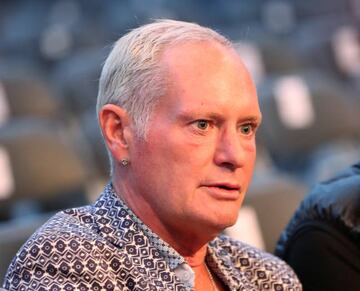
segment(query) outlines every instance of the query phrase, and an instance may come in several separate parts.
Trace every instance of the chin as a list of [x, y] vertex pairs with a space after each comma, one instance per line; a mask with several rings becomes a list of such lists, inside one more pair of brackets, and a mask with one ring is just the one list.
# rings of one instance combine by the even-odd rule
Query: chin
[[238, 215], [230, 215], [228, 214], [221, 216], [215, 218], [217, 219], [213, 220], [209, 221], [209, 223], [213, 226], [211, 227], [217, 230], [215, 231], [219, 233], [221, 232], [225, 229], [235, 224], [237, 220]]
[[187, 217], [186, 221], [187, 228], [192, 225], [199, 231], [201, 232], [205, 231], [210, 233], [217, 234], [221, 232], [225, 229], [235, 224], [237, 220], [239, 212], [237, 208], [233, 207], [230, 210], [229, 207], [219, 207], [216, 209], [209, 209], [206, 211], [198, 211]]

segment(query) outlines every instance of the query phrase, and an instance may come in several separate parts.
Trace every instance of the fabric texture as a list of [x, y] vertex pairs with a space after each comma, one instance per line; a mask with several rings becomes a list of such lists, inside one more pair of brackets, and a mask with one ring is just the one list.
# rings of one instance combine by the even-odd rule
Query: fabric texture
[[[57, 214], [32, 235], [19, 251], [9, 267], [3, 287], [8, 290], [152, 290], [190, 290], [175, 273], [170, 267], [162, 252], [150, 240], [139, 223], [134, 221], [128, 211], [122, 206], [123, 204], [109, 184], [100, 197], [93, 205], [64, 211]], [[225, 236], [220, 236], [209, 243], [208, 247], [207, 262], [212, 271], [228, 286], [229, 290], [301, 290], [301, 285], [293, 271], [281, 260], [271, 255]]]
[[302, 283], [304, 290], [345, 290], [360, 290], [360, 162], [359, 162], [330, 180], [316, 186], [300, 205], [282, 235], [274, 252], [292, 266]]

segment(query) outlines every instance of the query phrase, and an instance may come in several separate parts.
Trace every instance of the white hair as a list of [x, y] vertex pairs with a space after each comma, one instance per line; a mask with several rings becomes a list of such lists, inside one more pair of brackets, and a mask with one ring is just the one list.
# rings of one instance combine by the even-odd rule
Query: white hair
[[187, 41], [215, 41], [227, 47], [232, 47], [231, 43], [223, 36], [213, 30], [194, 23], [163, 19], [137, 28], [131, 31], [122, 37], [115, 43], [113, 48], [105, 62], [100, 77], [97, 101], [97, 116], [101, 108], [106, 104], [115, 104], [120, 106], [125, 109], [134, 122], [136, 133], [138, 137], [146, 138], [147, 125], [157, 101], [161, 97], [165, 95], [167, 88], [167, 82], [165, 68], [161, 67], [160, 62], [161, 54], [165, 48]]

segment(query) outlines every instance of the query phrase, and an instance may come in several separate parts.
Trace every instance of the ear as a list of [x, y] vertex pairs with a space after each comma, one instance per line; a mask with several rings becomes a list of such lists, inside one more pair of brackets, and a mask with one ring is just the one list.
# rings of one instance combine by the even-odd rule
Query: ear
[[99, 121], [100, 125], [104, 138], [106, 144], [108, 148], [115, 160], [119, 161], [123, 158], [128, 156], [129, 142], [131, 138], [131, 120], [129, 116], [125, 110], [119, 106], [112, 104], [105, 104], [99, 113]]

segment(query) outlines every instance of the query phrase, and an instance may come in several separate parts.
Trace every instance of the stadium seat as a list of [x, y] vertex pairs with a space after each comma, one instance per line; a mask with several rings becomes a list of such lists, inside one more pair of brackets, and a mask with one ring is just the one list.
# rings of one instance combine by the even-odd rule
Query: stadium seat
[[249, 189], [244, 201], [244, 206], [254, 209], [257, 217], [265, 248], [269, 252], [273, 252], [277, 241], [280, 234], [285, 227], [298, 205], [305, 195], [307, 187], [301, 183], [287, 176], [269, 172], [261, 177], [254, 179]]
[[84, 111], [95, 107], [98, 87], [98, 77], [99, 79], [102, 64], [105, 58], [105, 49], [102, 47], [93, 49], [89, 49], [73, 55], [57, 63], [52, 76], [53, 81], [58, 87], [63, 99], [63, 103], [70, 112], [80, 114]]
[[[1, 211], [2, 215], [7, 214], [3, 219], [10, 218], [17, 215], [24, 215], [26, 211], [16, 211], [17, 207], [27, 205], [36, 211], [50, 211], [87, 203], [85, 189], [87, 178], [87, 170], [78, 154], [67, 137], [66, 132], [59, 126], [53, 123], [35, 119], [15, 120], [0, 129], [0, 170], [2, 174], [0, 189]], [[39, 206], [34, 208], [34, 204]]]
[[54, 119], [58, 116], [59, 104], [50, 88], [43, 83], [43, 82], [33, 78], [13, 77], [11, 78], [0, 78], [0, 112], [2, 112], [1, 120], [5, 123], [7, 119], [23, 117], [36, 117], [41, 118]]
[[334, 176], [339, 172], [343, 170], [351, 165], [356, 161], [360, 160], [360, 140], [356, 141], [352, 140], [338, 140], [321, 146], [313, 152], [311, 154], [311, 162], [308, 169], [305, 174], [305, 180], [308, 185], [312, 186], [317, 183], [327, 180]]
[[358, 139], [360, 131], [360, 103], [353, 96], [349, 96], [346, 89], [337, 81], [327, 77], [316, 71], [307, 71], [291, 75], [284, 75], [273, 79], [265, 86], [259, 90], [260, 104], [263, 116], [263, 122], [259, 132], [259, 137], [271, 154], [277, 165], [289, 169], [307, 161], [311, 152], [325, 143], [344, 138], [349, 139]]

